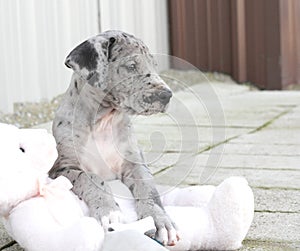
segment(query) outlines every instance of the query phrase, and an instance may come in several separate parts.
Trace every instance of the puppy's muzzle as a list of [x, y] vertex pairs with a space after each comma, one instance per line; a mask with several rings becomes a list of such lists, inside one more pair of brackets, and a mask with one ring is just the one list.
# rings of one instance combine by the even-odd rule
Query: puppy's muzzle
[[155, 102], [159, 102], [164, 105], [167, 105], [169, 102], [172, 96], [172, 92], [171, 91], [167, 89], [163, 89], [150, 95], [151, 96], [143, 96], [143, 101], [147, 103], [152, 104]]

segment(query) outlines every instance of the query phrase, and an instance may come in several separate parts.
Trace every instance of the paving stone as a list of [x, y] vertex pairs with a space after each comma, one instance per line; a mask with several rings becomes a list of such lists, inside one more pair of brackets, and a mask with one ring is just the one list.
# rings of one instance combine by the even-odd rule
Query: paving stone
[[288, 241], [282, 242], [267, 241], [249, 240], [247, 239], [243, 241], [243, 247], [238, 251], [293, 251], [300, 250], [300, 242], [286, 242]]
[[[8, 235], [5, 230], [0, 220], [0, 248], [7, 244], [8, 242], [9, 244], [12, 240]], [[14, 245], [10, 247], [5, 249], [5, 251], [23, 251], [23, 249], [17, 244]]]
[[138, 140], [139, 145], [141, 150], [143, 151], [145, 155], [153, 153], [164, 153], [162, 154], [169, 153], [177, 152], [186, 153], [192, 153], [196, 154], [199, 152], [209, 148], [212, 144], [212, 142], [202, 142], [184, 141], [172, 140], [168, 140], [165, 142], [161, 142], [161, 140], [151, 140], [151, 141], [144, 139], [146, 140]]
[[289, 213], [287, 212], [295, 213], [299, 213], [300, 215], [300, 187], [299, 190], [293, 190], [285, 189], [287, 190], [277, 189], [259, 189], [255, 188], [253, 189], [255, 201], [255, 210], [261, 212], [282, 212]]
[[218, 185], [225, 179], [232, 176], [241, 176], [246, 178], [252, 187], [265, 188], [292, 189], [299, 189], [300, 171], [280, 170], [254, 169], [246, 169], [238, 168], [232, 169], [228, 168], [216, 167], [198, 166], [196, 160], [194, 164], [188, 165], [179, 165], [172, 168], [166, 170], [156, 175], [156, 179], [159, 184], [170, 185], [182, 185], [207, 184]]
[[259, 240], [280, 242], [299, 242], [300, 238], [300, 214], [298, 213], [255, 213], [254, 219], [246, 239]]
[[[283, 144], [276, 144], [268, 143], [270, 144], [261, 143], [257, 144], [254, 142], [251, 143], [235, 142], [235, 140], [231, 140], [231, 141], [223, 145], [216, 147], [219, 148], [223, 148], [218, 151], [219, 152], [225, 155], [232, 155], [253, 156], [288, 156], [297, 156], [299, 157], [300, 152], [299, 148], [295, 147], [295, 145]], [[208, 155], [211, 152], [207, 152]]]
[[283, 128], [288, 130], [295, 129], [300, 129], [300, 111], [299, 107], [294, 108], [292, 111], [284, 115], [272, 123], [269, 127], [270, 128]]
[[147, 124], [172, 125], [175, 123], [182, 125], [189, 125], [223, 126], [254, 128], [261, 126], [280, 114], [290, 109], [290, 107], [270, 105], [263, 108], [262, 110], [262, 105], [256, 103], [252, 101], [249, 103], [230, 99], [222, 100], [211, 100], [205, 104], [196, 99], [191, 96], [190, 98], [172, 100], [167, 113], [148, 117], [138, 117], [135, 119], [137, 123]]
[[21, 248], [18, 244], [14, 244], [14, 245], [3, 250], [8, 251], [25, 251], [25, 249]]
[[271, 106], [269, 105], [288, 107], [300, 105], [300, 92], [294, 91], [296, 92], [284, 91], [253, 91], [245, 93], [241, 95], [235, 95], [230, 98], [238, 104], [252, 103], [261, 106], [261, 110], [263, 113], [265, 105], [266, 106]]
[[[272, 188], [291, 189], [299, 189], [300, 171], [278, 170], [269, 170], [263, 169], [265, 170], [256, 169], [255, 171], [250, 169], [232, 169], [218, 168], [215, 173], [212, 177], [208, 182], [216, 185], [218, 184], [227, 177], [232, 176], [242, 176], [246, 178], [252, 187]], [[203, 180], [208, 175], [204, 175], [204, 178], [197, 178]], [[210, 174], [209, 170], [205, 172]]]
[[194, 153], [200, 152], [204, 147], [216, 145], [229, 139], [235, 137], [248, 133], [251, 129], [241, 128], [224, 128], [212, 127], [214, 128], [205, 127], [183, 126], [179, 128], [166, 127], [157, 125], [155, 126], [140, 126], [140, 125], [136, 127], [136, 137], [143, 151], [155, 151], [164, 152], [173, 150], [187, 152], [185, 151], [190, 151]]
[[237, 127], [250, 127], [253, 129], [262, 126], [266, 123], [271, 120], [279, 114], [277, 111], [268, 111], [270, 112], [259, 113], [259, 115], [255, 114], [254, 112], [246, 114], [244, 112], [242, 113], [234, 113], [226, 114], [225, 112], [225, 116], [226, 122], [225, 121], [226, 126]]
[[9, 237], [4, 229], [2, 224], [0, 220], [0, 247], [10, 241], [11, 241], [11, 238]]
[[[300, 145], [300, 129], [296, 129], [290, 130], [284, 128], [272, 129], [266, 128], [264, 129], [259, 131], [251, 134], [243, 135], [242, 136], [238, 138], [233, 140], [232, 143], [237, 143], [254, 144], [252, 143], [259, 144], [271, 144], [278, 145], [276, 144], [293, 145]], [[300, 154], [300, 149], [299, 152]]]
[[[212, 82], [193, 85], [188, 88], [191, 92], [195, 93], [199, 93], [205, 95], [207, 92], [212, 90], [218, 97], [227, 96], [231, 96], [243, 93], [250, 91], [250, 87], [245, 85], [238, 85], [234, 83], [230, 83], [226, 82], [227, 83], [220, 82], [210, 81]], [[183, 91], [178, 91], [177, 94], [182, 96], [186, 95], [187, 91], [185, 90], [181, 90]]]
[[[219, 153], [221, 160], [219, 166], [223, 168], [234, 168], [234, 169], [238, 168], [243, 169], [243, 168], [252, 169], [261, 169], [259, 170], [267, 169], [290, 170], [300, 170], [300, 164], [299, 159], [300, 155], [289, 156], [259, 155], [255, 155], [255, 158], [253, 155], [223, 154]], [[199, 157], [199, 161], [204, 163], [210, 154], [200, 154]]]
[[145, 154], [145, 161], [148, 166], [149, 166], [152, 173], [156, 173], [166, 167], [178, 164], [178, 163], [182, 163], [188, 158], [192, 158], [191, 154], [187, 153], [180, 153], [182, 152], [174, 153], [160, 154], [156, 152], [152, 153]]

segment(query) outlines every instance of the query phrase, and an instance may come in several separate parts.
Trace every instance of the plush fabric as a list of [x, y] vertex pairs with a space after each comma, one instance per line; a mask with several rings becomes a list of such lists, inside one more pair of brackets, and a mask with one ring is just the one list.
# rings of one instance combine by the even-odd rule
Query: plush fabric
[[[112, 182], [111, 187], [124, 216], [124, 224], [111, 224], [110, 230], [114, 231], [105, 234], [100, 224], [93, 218], [89, 217], [87, 208], [84, 202], [79, 200], [71, 191], [72, 185], [63, 175], [54, 180], [48, 178], [47, 173], [57, 156], [54, 138], [44, 130], [32, 129], [19, 129], [10, 125], [0, 124], [0, 148], [1, 152], [0, 179], [0, 214], [8, 232], [21, 246], [30, 251], [70, 251], [83, 250], [88, 251], [111, 250], [119, 250], [122, 246], [126, 251], [130, 247], [135, 247], [131, 250], [166, 250], [155, 241], [144, 235], [145, 232], [156, 232], [152, 217], [137, 221], [134, 205], [134, 201], [128, 189], [119, 182]], [[174, 247], [165, 247], [171, 250], [232, 250], [241, 247], [241, 242], [245, 237], [253, 219], [254, 205], [253, 193], [245, 179], [240, 177], [231, 177], [222, 182], [219, 186], [196, 186], [179, 189], [174, 189], [167, 193], [163, 193], [162, 200], [166, 210], [177, 226], [180, 234], [180, 240]]]

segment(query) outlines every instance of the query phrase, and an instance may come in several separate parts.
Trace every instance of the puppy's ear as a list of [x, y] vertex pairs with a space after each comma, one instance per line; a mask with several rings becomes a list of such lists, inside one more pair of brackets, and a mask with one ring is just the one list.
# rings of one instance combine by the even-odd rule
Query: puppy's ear
[[100, 86], [106, 75], [108, 66], [109, 59], [111, 58], [111, 51], [112, 47], [116, 40], [115, 38], [111, 37], [108, 39], [99, 35], [86, 41], [85, 41], [73, 49], [67, 57], [65, 61], [65, 65], [69, 68], [73, 69], [83, 79], [88, 81], [88, 83], [94, 86]]
[[65, 65], [70, 68], [71, 68], [75, 71], [79, 71], [83, 69], [85, 69], [90, 72], [96, 70], [98, 62], [99, 56], [99, 54], [94, 44], [87, 40], [79, 45], [71, 51], [71, 52], [67, 57], [65, 61]]

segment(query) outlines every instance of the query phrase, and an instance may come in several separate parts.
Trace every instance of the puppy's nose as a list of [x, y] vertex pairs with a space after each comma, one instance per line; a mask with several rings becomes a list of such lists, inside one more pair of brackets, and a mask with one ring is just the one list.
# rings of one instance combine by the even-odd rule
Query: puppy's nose
[[172, 92], [169, 90], [164, 90], [162, 91], [158, 94], [158, 95], [160, 102], [165, 105], [168, 104], [172, 96]]

